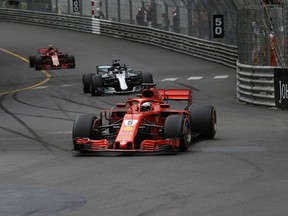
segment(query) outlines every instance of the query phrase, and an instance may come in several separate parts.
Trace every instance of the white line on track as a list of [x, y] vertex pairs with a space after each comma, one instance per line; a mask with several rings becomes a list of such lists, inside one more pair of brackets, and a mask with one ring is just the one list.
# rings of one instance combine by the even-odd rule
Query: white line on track
[[49, 86], [39, 86], [32, 89], [34, 89], [34, 90], [47, 88]]
[[199, 80], [203, 78], [203, 76], [197, 76], [199, 77], [194, 76], [196, 77], [190, 77], [186, 80]]
[[71, 87], [73, 85], [71, 84], [65, 84], [61, 85], [61, 87]]
[[163, 81], [161, 82], [170, 81], [175, 81], [179, 78], [175, 77], [177, 78], [166, 78], [160, 81]]
[[218, 76], [214, 76], [213, 80], [214, 79], [224, 79], [228, 78], [228, 75], [220, 75]]

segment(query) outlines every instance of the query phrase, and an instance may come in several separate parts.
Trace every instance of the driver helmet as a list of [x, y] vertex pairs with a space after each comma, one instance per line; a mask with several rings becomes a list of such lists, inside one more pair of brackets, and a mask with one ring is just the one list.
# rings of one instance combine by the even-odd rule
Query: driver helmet
[[149, 102], [144, 102], [141, 106], [141, 111], [147, 111], [151, 110], [152, 106], [153, 105]]
[[53, 50], [54, 49], [53, 45], [49, 45], [49, 50]]
[[119, 69], [118, 68], [114, 68], [113, 72], [114, 74], [118, 74], [119, 73]]
[[114, 65], [113, 63], [113, 68], [116, 69], [120, 69], [120, 64], [119, 63], [115, 63]]

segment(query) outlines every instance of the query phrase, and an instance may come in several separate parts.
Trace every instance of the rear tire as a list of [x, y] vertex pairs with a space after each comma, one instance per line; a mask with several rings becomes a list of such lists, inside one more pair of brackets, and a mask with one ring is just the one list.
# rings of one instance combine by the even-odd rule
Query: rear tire
[[181, 152], [186, 152], [189, 147], [191, 143], [191, 137], [192, 139], [191, 132], [191, 128], [189, 120], [185, 116], [179, 115], [171, 115], [167, 117], [164, 123], [164, 138], [178, 138], [180, 139], [180, 143], [178, 151]]
[[217, 119], [216, 115], [216, 111], [214, 107], [209, 105], [205, 105], [197, 106], [194, 105], [190, 107], [190, 111], [191, 131], [193, 133], [198, 133], [200, 134], [202, 138], [209, 139], [213, 139], [216, 133]]
[[90, 73], [88, 74], [83, 74], [82, 78], [83, 90], [84, 93], [90, 93], [91, 89], [90, 88], [92, 76], [95, 74]]
[[36, 70], [42, 70], [43, 66], [43, 60], [41, 56], [36, 56], [35, 59], [35, 65], [34, 65]]
[[101, 96], [104, 92], [102, 76], [100, 75], [94, 75], [93, 77], [92, 75], [90, 86], [90, 92], [92, 96]]
[[142, 77], [143, 83], [153, 83], [153, 77], [151, 73], [142, 73]]
[[68, 55], [67, 59], [68, 57], [68, 63], [70, 63], [71, 68], [75, 68], [76, 62], [75, 64], [75, 59], [74, 55]]
[[29, 55], [29, 65], [30, 67], [34, 67], [35, 65], [35, 61], [36, 55], [32, 54], [33, 55]]

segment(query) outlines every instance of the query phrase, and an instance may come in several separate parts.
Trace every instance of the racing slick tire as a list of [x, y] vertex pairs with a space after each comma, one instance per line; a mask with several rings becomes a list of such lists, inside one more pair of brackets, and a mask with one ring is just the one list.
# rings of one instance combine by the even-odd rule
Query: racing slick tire
[[71, 68], [75, 68], [76, 63], [75, 62], [75, 56], [73, 55], [68, 55], [67, 57], [68, 63], [69, 63]]
[[36, 56], [35, 59], [35, 65], [34, 65], [36, 70], [42, 70], [43, 60], [41, 56]]
[[35, 65], [35, 61], [36, 55], [32, 54], [33, 55], [29, 55], [29, 65], [30, 67], [34, 67]]
[[209, 105], [203, 105], [199, 106], [195, 105], [192, 105], [189, 109], [190, 113], [191, 129], [192, 134], [200, 134], [200, 137], [206, 139], [213, 139], [216, 133], [217, 119], [216, 115], [216, 111], [214, 107]]
[[95, 135], [93, 135], [93, 128], [94, 122], [98, 119], [95, 116], [87, 114], [83, 114], [83, 115], [78, 116], [74, 122], [73, 127], [72, 135], [74, 146], [74, 150], [77, 151], [82, 151], [81, 148], [81, 146], [77, 145], [75, 145], [74, 140], [77, 138], [87, 138], [91, 139], [95, 138]]
[[90, 73], [88, 74], [83, 74], [82, 78], [83, 90], [84, 93], [90, 93], [91, 89], [90, 90], [92, 76], [96, 74]]
[[153, 77], [151, 73], [142, 73], [142, 82], [145, 83], [153, 83]]
[[92, 96], [100, 96], [104, 93], [103, 84], [102, 76], [100, 75], [94, 75], [93, 77], [92, 75], [90, 86], [90, 92]]
[[164, 138], [179, 138], [180, 142], [178, 151], [181, 152], [186, 152], [189, 147], [191, 143], [191, 139], [192, 139], [190, 122], [188, 118], [182, 115], [171, 115], [166, 118], [166, 119], [164, 123]]

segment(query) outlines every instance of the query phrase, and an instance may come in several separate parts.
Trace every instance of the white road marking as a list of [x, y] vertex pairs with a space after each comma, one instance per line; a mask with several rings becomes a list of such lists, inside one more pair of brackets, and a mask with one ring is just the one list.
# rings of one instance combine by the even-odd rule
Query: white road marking
[[224, 79], [228, 78], [228, 75], [220, 75], [218, 76], [214, 76], [213, 80], [214, 79]]
[[34, 89], [34, 90], [47, 88], [49, 86], [39, 86], [32, 89]]
[[203, 76], [200, 76], [196, 77], [190, 77], [186, 80], [199, 80], [203, 78]]
[[73, 85], [71, 84], [65, 84], [61, 85], [61, 87], [71, 87]]
[[163, 81], [161, 82], [170, 81], [175, 81], [179, 78], [175, 77], [177, 78], [166, 78], [160, 81]]

